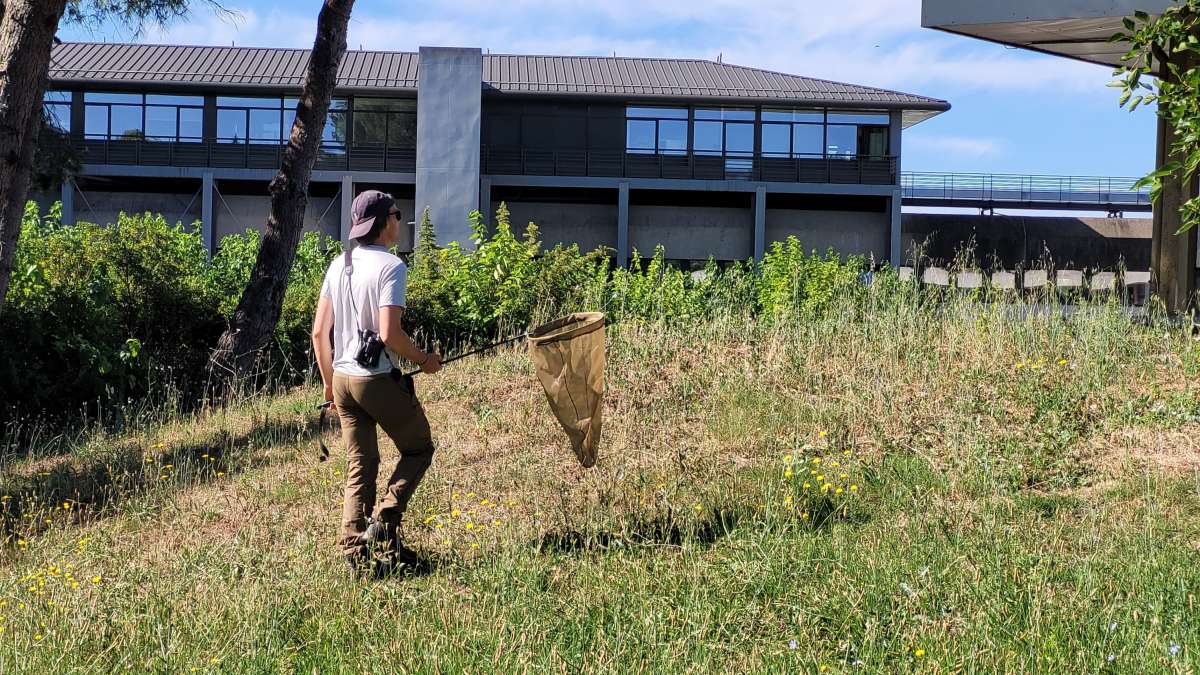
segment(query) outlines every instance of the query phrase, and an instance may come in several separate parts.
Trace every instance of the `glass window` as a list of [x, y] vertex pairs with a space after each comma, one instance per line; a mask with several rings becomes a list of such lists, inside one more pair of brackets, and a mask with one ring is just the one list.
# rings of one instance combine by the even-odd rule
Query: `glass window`
[[755, 121], [755, 112], [753, 109], [735, 108], [720, 108], [718, 109], [697, 109], [695, 112], [695, 119], [716, 120]]
[[277, 143], [281, 138], [281, 113], [277, 110], [251, 109], [249, 113], [249, 137], [252, 143], [260, 144], [267, 143]]
[[656, 122], [652, 120], [638, 120], [632, 119], [627, 121], [627, 136], [626, 149], [632, 152], [651, 152], [655, 151], [656, 129]]
[[217, 110], [217, 141], [222, 142], [245, 142], [247, 138], [246, 123], [246, 110]]
[[146, 106], [146, 133], [148, 140], [175, 141], [177, 134], [177, 108], [162, 106]]
[[687, 120], [689, 111], [685, 108], [671, 108], [643, 107], [629, 106], [627, 109], [627, 117], [642, 117], [658, 119], [678, 119]]
[[824, 111], [818, 110], [764, 109], [762, 113], [762, 119], [765, 121], [783, 121], [813, 123], [824, 123], [825, 120]]
[[[218, 107], [234, 107], [251, 108], [280, 109], [282, 106], [282, 98], [258, 97], [217, 97], [216, 103]], [[289, 99], [294, 101], [297, 99]]]
[[354, 110], [377, 110], [400, 111], [416, 111], [416, 101], [412, 99], [399, 99], [354, 97], [353, 102]]
[[727, 123], [725, 126], [725, 151], [728, 153], [753, 153], [754, 149], [754, 125], [750, 123]]
[[110, 105], [110, 138], [137, 139], [143, 138], [143, 132], [142, 107], [137, 105]]
[[788, 157], [791, 152], [792, 125], [781, 123], [763, 123], [762, 128], [762, 152], [764, 156], [773, 157]]
[[792, 152], [797, 155], [824, 155], [824, 126], [815, 124], [796, 124], [792, 126], [793, 140]]
[[387, 138], [387, 130], [388, 114], [384, 112], [366, 112], [356, 110], [353, 119], [353, 143], [357, 146], [382, 146]]
[[829, 114], [829, 123], [852, 124], [883, 125], [885, 126], [890, 124], [890, 119], [888, 113], [864, 112], [843, 112], [831, 111]]
[[72, 93], [68, 91], [47, 91], [44, 95], [44, 101], [51, 103], [71, 103], [72, 99]]
[[866, 154], [875, 158], [885, 157], [888, 153], [889, 128], [876, 126], [874, 127], [860, 127], [860, 140], [859, 144]]
[[201, 141], [203, 136], [203, 110], [195, 108], [179, 108], [178, 135], [179, 139], [185, 141]]
[[86, 92], [84, 95], [85, 102], [92, 103], [110, 103], [139, 104], [143, 102], [142, 94], [115, 93], [103, 92]]
[[857, 144], [858, 136], [858, 127], [849, 125], [828, 125], [827, 154], [835, 156], [856, 156], [858, 152]]
[[704, 121], [695, 121], [693, 135], [693, 150], [699, 154], [721, 153], [723, 146], [723, 126], [722, 122]]
[[388, 143], [390, 147], [407, 148], [415, 148], [417, 135], [417, 117], [415, 113], [390, 113], [388, 121]]
[[60, 103], [45, 103], [44, 108], [47, 123], [53, 127], [65, 133], [70, 133], [71, 111], [70, 104]]
[[87, 105], [85, 108], [85, 136], [88, 138], [96, 138], [105, 139], [108, 135], [109, 127], [108, 106], [104, 105]]
[[688, 124], [686, 120], [663, 120], [658, 122], [658, 150], [665, 154], [686, 154], [687, 146], [687, 132]]
[[344, 108], [340, 110], [335, 110], [332, 105], [327, 115], [326, 125], [322, 139], [324, 143], [344, 145], [347, 137], [347, 130], [346, 126], [348, 119]]
[[176, 95], [154, 94], [146, 94], [146, 105], [190, 106], [203, 107], [204, 103], [204, 96], [198, 96]]

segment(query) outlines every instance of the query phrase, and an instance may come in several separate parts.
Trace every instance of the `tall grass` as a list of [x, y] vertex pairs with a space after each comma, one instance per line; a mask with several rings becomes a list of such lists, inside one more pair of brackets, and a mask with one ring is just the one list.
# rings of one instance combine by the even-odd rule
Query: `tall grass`
[[7, 672], [496, 672], [730, 671], [745, 672], [1190, 672], [1200, 643], [1195, 607], [1200, 417], [1200, 342], [1167, 324], [1134, 325], [1119, 307], [1095, 303], [1072, 315], [922, 292], [885, 275], [825, 299], [822, 311], [624, 319], [610, 325], [604, 439], [597, 468], [579, 469], [549, 413], [522, 349], [462, 362], [418, 383], [439, 447], [404, 528], [409, 544], [431, 557], [432, 571], [419, 577], [359, 583], [343, 571], [332, 547], [345, 466], [336, 441], [333, 461], [317, 463], [311, 407], [319, 396], [308, 387], [212, 415], [153, 420], [124, 434], [84, 436], [69, 456], [14, 461], [0, 478], [9, 541], [0, 556], [0, 670]]

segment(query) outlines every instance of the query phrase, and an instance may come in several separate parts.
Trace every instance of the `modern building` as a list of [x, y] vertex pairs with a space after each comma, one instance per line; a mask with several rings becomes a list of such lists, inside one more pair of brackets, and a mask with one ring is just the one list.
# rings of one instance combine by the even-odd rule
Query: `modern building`
[[[370, 186], [396, 194], [407, 216], [429, 206], [440, 243], [469, 241], [468, 212], [507, 203], [516, 227], [536, 221], [545, 242], [611, 247], [623, 261], [635, 249], [647, 254], [661, 243], [668, 258], [735, 260], [761, 255], [769, 243], [795, 234], [806, 246], [899, 261], [901, 236], [900, 168], [903, 129], [950, 109], [943, 100], [704, 60], [483, 54], [479, 49], [421, 47], [419, 53], [350, 51], [345, 55], [312, 181], [306, 227], [344, 237], [352, 196]], [[279, 166], [310, 52], [297, 49], [82, 43], [65, 43], [54, 49], [45, 106], [81, 157], [82, 169], [62, 190], [65, 218], [106, 222], [120, 210], [162, 212], [168, 219], [201, 223], [206, 244], [217, 247], [222, 236], [264, 223], [270, 206], [265, 187]]]

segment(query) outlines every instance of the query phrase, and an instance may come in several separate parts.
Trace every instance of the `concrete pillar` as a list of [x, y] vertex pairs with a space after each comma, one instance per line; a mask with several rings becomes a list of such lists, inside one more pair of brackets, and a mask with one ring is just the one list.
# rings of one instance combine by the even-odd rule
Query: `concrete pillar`
[[479, 209], [483, 217], [483, 222], [494, 224], [495, 213], [492, 205], [491, 194], [491, 179], [485, 177], [480, 179]]
[[889, 141], [889, 155], [894, 158], [894, 183], [896, 187], [889, 201], [890, 213], [889, 261], [892, 266], [899, 267], [903, 263], [902, 214], [902, 205], [903, 197], [901, 185], [902, 155], [903, 111], [891, 111], [890, 118]]
[[214, 197], [214, 180], [212, 172], [204, 172], [202, 179], [201, 197], [202, 201], [201, 228], [202, 240], [211, 257], [214, 250], [216, 226], [213, 197]]
[[416, 184], [415, 189], [415, 209], [419, 213], [428, 205], [439, 244], [445, 245], [455, 241], [466, 247], [473, 246], [468, 214], [479, 208], [480, 176], [481, 102], [483, 62], [481, 50], [476, 48], [451, 48], [421, 47], [419, 51]]
[[73, 204], [74, 189], [74, 184], [71, 177], [67, 176], [63, 178], [61, 189], [61, 223], [64, 225], [74, 225], [75, 219]]
[[340, 198], [340, 239], [344, 247], [349, 244], [348, 235], [351, 227], [352, 209], [352, 205], [354, 197], [354, 187], [352, 175], [344, 174], [341, 179]]
[[617, 257], [617, 265], [623, 267], [628, 264], [630, 257], [629, 230], [629, 182], [620, 182], [618, 192]]
[[765, 228], [767, 197], [766, 187], [761, 185], [756, 188], [754, 199], [754, 221], [753, 244], [753, 252], [755, 260], [761, 261], [765, 253], [766, 245], [766, 239]]

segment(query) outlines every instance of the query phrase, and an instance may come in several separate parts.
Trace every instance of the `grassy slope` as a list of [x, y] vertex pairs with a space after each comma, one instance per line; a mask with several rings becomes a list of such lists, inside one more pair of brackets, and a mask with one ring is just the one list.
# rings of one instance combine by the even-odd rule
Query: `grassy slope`
[[409, 542], [434, 557], [432, 575], [366, 584], [349, 579], [332, 550], [344, 463], [334, 442], [334, 462], [317, 464], [311, 431], [312, 391], [251, 403], [218, 417], [151, 424], [120, 438], [92, 436], [69, 456], [9, 460], [0, 479], [15, 536], [0, 556], [0, 672], [112, 671], [237, 672], [745, 671], [1189, 671], [1200, 661], [1200, 624], [1196, 618], [1200, 413], [1198, 344], [1182, 336], [1131, 327], [1113, 314], [1070, 321], [1004, 321], [984, 310], [969, 316], [902, 305], [872, 311], [867, 320], [828, 319], [772, 332], [729, 319], [683, 330], [629, 326], [612, 329], [603, 463], [589, 471], [575, 465], [520, 351], [456, 365], [420, 384], [440, 445], [435, 465], [413, 503]]

